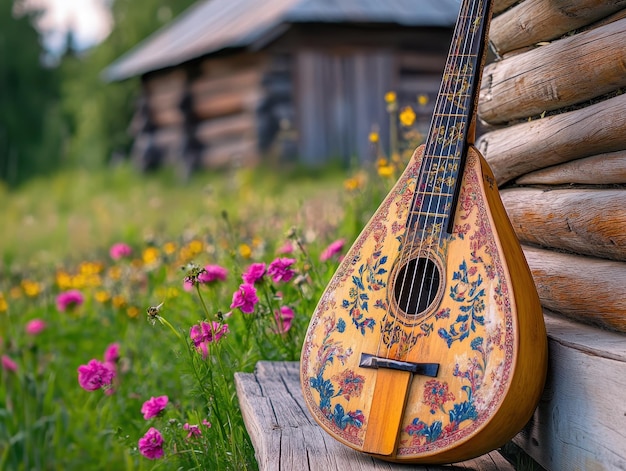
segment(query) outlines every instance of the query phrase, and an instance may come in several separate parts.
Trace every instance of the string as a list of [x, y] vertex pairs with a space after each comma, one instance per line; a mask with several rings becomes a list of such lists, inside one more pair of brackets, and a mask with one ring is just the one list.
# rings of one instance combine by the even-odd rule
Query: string
[[[451, 226], [452, 220], [445, 221], [445, 214], [451, 219], [455, 210], [450, 206], [454, 202], [455, 188], [460, 185], [463, 153], [458, 150], [464, 146], [471, 117], [469, 112], [476, 85], [477, 72], [480, 67], [478, 61], [472, 62], [472, 57], [478, 58], [478, 50], [474, 51], [474, 42], [476, 38], [482, 39], [482, 35], [477, 33], [483, 27], [475, 23], [476, 19], [486, 22], [483, 0], [472, 1], [464, 1], [461, 7], [438, 96], [423, 156], [417, 184], [406, 224], [404, 242], [397, 266], [404, 270], [397, 302], [400, 308], [410, 313], [417, 276], [421, 270], [420, 288], [415, 306], [415, 315], [419, 315], [434, 301], [433, 288], [438, 289], [442, 279], [436, 280], [436, 275], [442, 276], [436, 265], [428, 256], [433, 247], [441, 246], [444, 233], [444, 223]], [[427, 276], [429, 283], [424, 309], [420, 309]], [[460, 120], [453, 119], [452, 112], [456, 108], [465, 112]], [[405, 291], [410, 270], [409, 265], [413, 263], [411, 280], [407, 297]], [[394, 316], [391, 335], [395, 329], [398, 317]], [[439, 192], [434, 191], [439, 180], [442, 184]], [[427, 237], [428, 224], [431, 217], [430, 232]], [[424, 205], [426, 197], [429, 201], [425, 212]], [[453, 193], [444, 192], [446, 185]], [[413, 323], [412, 338], [417, 324]], [[415, 239], [422, 234], [418, 245]], [[436, 194], [436, 203], [433, 210], [433, 202]], [[413, 239], [407, 244], [409, 234]], [[407, 306], [400, 306], [404, 299]], [[423, 218], [425, 227], [420, 227]], [[379, 341], [378, 351], [379, 355], [381, 346]], [[473, 64], [476, 68], [469, 70]], [[425, 261], [421, 267], [420, 260]], [[394, 289], [393, 296], [398, 292]], [[443, 215], [443, 221], [438, 221]]]

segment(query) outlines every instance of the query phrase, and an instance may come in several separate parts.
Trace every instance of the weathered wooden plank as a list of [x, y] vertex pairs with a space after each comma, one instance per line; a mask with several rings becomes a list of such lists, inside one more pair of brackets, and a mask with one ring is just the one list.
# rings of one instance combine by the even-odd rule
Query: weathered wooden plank
[[[626, 61], [626, 18], [552, 43], [548, 45], [492, 63], [485, 68], [481, 89], [478, 113], [481, 120], [491, 124], [503, 123], [540, 114], [545, 111], [551, 111], [590, 100], [616, 90], [626, 85], [625, 65]], [[575, 63], [575, 72], [571, 67]]]
[[603, 258], [626, 261], [626, 189], [567, 189], [545, 190], [529, 188], [514, 188], [501, 191], [501, 197], [516, 233], [521, 242]]
[[482, 135], [476, 144], [488, 161], [500, 185], [525, 173], [553, 165], [606, 152], [620, 151], [626, 149], [626, 93], [607, 100], [576, 110], [492, 131]]
[[257, 88], [244, 90], [235, 90], [216, 95], [201, 95], [194, 97], [193, 104], [193, 109], [194, 115], [200, 119], [209, 119], [213, 118], [241, 112], [245, 110], [253, 110], [261, 97], [261, 91]]
[[333, 439], [318, 426], [305, 410], [299, 379], [299, 362], [259, 362], [254, 374], [236, 373], [235, 379], [239, 401], [246, 426], [251, 437], [261, 471], [297, 470], [334, 471], [391, 471], [396, 470], [445, 471], [464, 470], [487, 471], [514, 471], [513, 466], [509, 463], [496, 451], [473, 460], [446, 466], [423, 466], [391, 463], [378, 460], [347, 447]]
[[203, 121], [197, 125], [196, 136], [201, 142], [207, 143], [226, 138], [231, 138], [235, 135], [244, 136], [253, 136], [256, 129], [255, 113], [247, 112]]
[[626, 263], [570, 254], [523, 246], [525, 256], [532, 273], [542, 305], [548, 309], [585, 322], [597, 325], [620, 332], [626, 332], [626, 298], [623, 294], [626, 283]]
[[586, 184], [599, 185], [626, 184], [626, 151], [618, 151], [593, 156], [568, 162], [526, 174], [517, 179], [516, 183], [522, 185], [537, 185]]
[[571, 31], [582, 27], [599, 20], [626, 7], [626, 0], [563, 0], [556, 2], [552, 0], [525, 0], [509, 10], [493, 18], [490, 29], [490, 40], [501, 55], [513, 50], [545, 41], [549, 41], [559, 37]]
[[190, 85], [190, 90], [193, 95], [213, 95], [222, 93], [225, 91], [229, 91], [253, 88], [260, 86], [263, 73], [258, 67], [252, 69], [245, 69], [233, 71], [226, 76], [222, 76], [214, 77], [210, 75], [203, 75], [196, 78]]
[[609, 471], [626, 469], [626, 337], [622, 334], [603, 331], [546, 313], [545, 319], [549, 342], [549, 357], [548, 378], [543, 397], [529, 425], [513, 441], [547, 470], [554, 471], [573, 470]]

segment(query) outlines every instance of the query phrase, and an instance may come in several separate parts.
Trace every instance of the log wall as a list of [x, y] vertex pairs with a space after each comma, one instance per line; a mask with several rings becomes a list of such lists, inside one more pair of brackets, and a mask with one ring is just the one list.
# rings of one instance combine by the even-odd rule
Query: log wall
[[495, 13], [489, 36], [498, 58], [485, 67], [480, 94], [478, 115], [486, 130], [476, 143], [490, 164], [500, 186], [502, 198], [517, 234], [522, 243], [544, 307], [565, 316], [619, 332], [626, 332], [626, 304], [621, 287], [626, 286], [626, 93], [626, 0], [601, 1], [597, 0], [525, 0], [518, 2], [495, 0]]

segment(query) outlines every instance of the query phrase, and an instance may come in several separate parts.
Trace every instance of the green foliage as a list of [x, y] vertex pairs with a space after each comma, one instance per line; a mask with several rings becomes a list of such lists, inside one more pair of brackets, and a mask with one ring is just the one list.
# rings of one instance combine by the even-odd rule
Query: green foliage
[[[297, 360], [310, 315], [338, 260], [319, 261], [320, 251], [335, 238], [345, 238], [348, 244], [355, 236], [344, 222], [361, 218], [364, 214], [346, 217], [353, 207], [364, 211], [367, 204], [352, 205], [355, 188], [343, 190], [341, 173], [291, 177], [260, 169], [196, 176], [184, 186], [169, 172], [140, 179], [125, 165], [110, 173], [62, 172], [51, 179], [34, 180], [12, 193], [5, 192], [7, 210], [0, 215], [0, 227], [16, 229], [0, 241], [0, 252], [4, 260], [0, 284], [0, 353], [16, 363], [17, 371], [0, 366], [0, 469], [111, 469], [122, 470], [171, 469], [243, 470], [256, 468], [253, 451], [238, 408], [233, 379], [235, 371], [251, 371], [258, 359]], [[259, 300], [252, 314], [230, 308], [232, 296], [242, 282], [241, 275], [252, 262], [270, 263], [287, 241], [294, 251], [281, 256], [294, 258], [295, 277], [285, 282], [266, 278], [256, 287]], [[121, 352], [113, 394], [82, 390], [77, 383], [77, 368], [93, 359], [102, 360], [106, 347], [118, 341]], [[210, 353], [204, 360], [189, 337], [190, 328], [202, 321], [227, 322], [230, 332], [217, 343], [209, 345]], [[217, 263], [229, 271], [226, 280], [184, 291], [181, 285], [193, 261], [200, 267]], [[158, 428], [165, 440], [165, 458], [153, 462], [139, 455], [137, 442], [150, 427]], [[163, 415], [146, 421], [139, 412], [144, 400], [165, 394], [171, 399]], [[72, 310], [60, 311], [54, 302], [58, 294], [69, 289], [79, 289], [86, 301]], [[133, 248], [132, 257], [112, 260], [107, 247], [121, 239]], [[295, 312], [291, 329], [281, 332], [274, 312], [287, 305]], [[47, 328], [38, 335], [27, 334], [24, 327], [32, 319], [44, 319]], [[198, 425], [203, 435], [190, 438], [184, 424]], [[146, 308], [162, 304], [151, 323], [147, 321]], [[388, 185], [388, 181], [374, 181], [371, 186]], [[378, 201], [369, 200], [370, 213]], [[201, 425], [207, 419], [213, 426]]]
[[[39, 36], [33, 25], [37, 12], [22, 11], [22, 1], [0, 0], [0, 181], [4, 181], [11, 185], [16, 185], [31, 175], [45, 173], [56, 167], [59, 162], [59, 150], [63, 129], [59, 120], [54, 118], [58, 113], [58, 78], [55, 70], [43, 66], [41, 62], [43, 51]], [[19, 14], [14, 15], [14, 4]]]

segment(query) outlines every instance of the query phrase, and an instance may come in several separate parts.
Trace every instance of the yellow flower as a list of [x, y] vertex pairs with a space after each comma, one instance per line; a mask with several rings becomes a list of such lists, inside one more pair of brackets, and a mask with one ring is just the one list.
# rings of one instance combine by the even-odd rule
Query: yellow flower
[[126, 304], [126, 300], [123, 296], [119, 295], [117, 295], [112, 298], [112, 303], [114, 307], [119, 309], [120, 308], [124, 307]]
[[384, 177], [389, 177], [393, 175], [394, 171], [393, 166], [389, 165], [385, 166], [378, 167], [378, 172], [379, 176]]
[[79, 273], [88, 276], [100, 273], [103, 268], [102, 264], [98, 262], [82, 262], [79, 266]]
[[107, 274], [110, 279], [116, 281], [120, 279], [122, 275], [122, 271], [121, 267], [117, 266], [111, 266], [108, 270]]
[[244, 258], [250, 258], [252, 254], [252, 250], [250, 246], [244, 243], [243, 243], [239, 245], [239, 254]]
[[58, 287], [60, 290], [64, 290], [71, 289], [72, 287], [72, 278], [70, 274], [64, 271], [58, 271], [56, 274], [56, 283]]
[[38, 296], [41, 292], [41, 287], [39, 283], [34, 281], [26, 280], [22, 280], [21, 285], [24, 292], [28, 297], [34, 297]]
[[400, 121], [403, 126], [408, 127], [412, 126], [415, 121], [416, 117], [416, 115], [412, 108], [408, 106], [402, 109], [399, 116]]
[[424, 94], [419, 94], [417, 100], [419, 105], [421, 106], [425, 106], [428, 104], [429, 100], [428, 96]]
[[168, 242], [163, 245], [163, 250], [166, 255], [172, 255], [176, 250], [176, 244], [173, 242]]
[[127, 309], [127, 313], [128, 317], [132, 318], [136, 318], [140, 313], [140, 309], [138, 307], [134, 306], [129, 306]]
[[110, 300], [111, 296], [110, 295], [107, 291], [103, 290], [99, 290], [95, 292], [94, 297], [96, 301], [103, 304]]
[[0, 292], [0, 312], [4, 312], [8, 310], [8, 305], [4, 296], [3, 293]]
[[379, 136], [378, 132], [372, 131], [369, 135], [369, 140], [371, 143], [375, 143], [379, 142]]
[[155, 291], [156, 296], [161, 299], [169, 299], [178, 297], [180, 295], [180, 291], [178, 288], [171, 286], [168, 287], [158, 286]]
[[358, 189], [359, 187], [359, 183], [358, 179], [354, 178], [349, 178], [344, 181], [344, 188], [348, 191], [354, 191]]
[[387, 104], [395, 103], [397, 96], [395, 92], [393, 91], [389, 91], [384, 95], [384, 99]]
[[197, 240], [193, 240], [189, 242], [188, 247], [189, 250], [192, 256], [194, 256], [202, 252], [203, 248], [203, 244], [201, 241]]
[[143, 250], [142, 256], [143, 262], [147, 265], [153, 264], [154, 263], [158, 260], [159, 256], [159, 251], [157, 248], [153, 247], [149, 247]]

